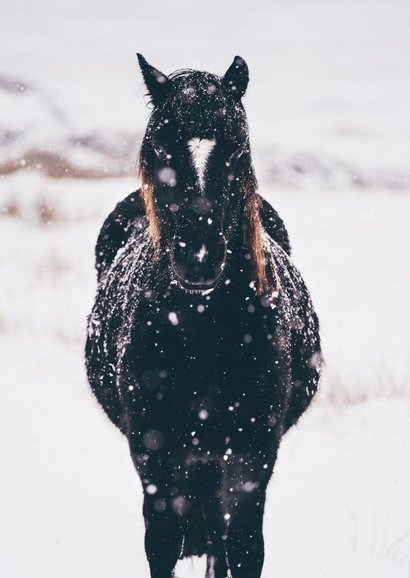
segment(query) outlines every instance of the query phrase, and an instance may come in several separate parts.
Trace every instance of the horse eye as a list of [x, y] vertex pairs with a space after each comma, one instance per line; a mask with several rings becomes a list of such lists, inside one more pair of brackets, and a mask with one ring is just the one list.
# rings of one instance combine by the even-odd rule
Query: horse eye
[[163, 146], [158, 143], [154, 143], [153, 146], [155, 153], [158, 158], [159, 159], [163, 161], [169, 160], [171, 157], [167, 152]]

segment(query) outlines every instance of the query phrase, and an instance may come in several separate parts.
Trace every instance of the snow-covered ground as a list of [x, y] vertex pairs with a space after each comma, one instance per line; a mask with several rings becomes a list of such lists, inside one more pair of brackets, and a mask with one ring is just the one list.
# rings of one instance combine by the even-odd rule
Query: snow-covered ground
[[[94, 296], [93, 246], [102, 220], [114, 204], [137, 186], [134, 171], [136, 151], [148, 115], [134, 52], [139, 51], [164, 72], [187, 66], [223, 73], [236, 53], [246, 58], [252, 78], [245, 99], [261, 192], [279, 211], [290, 231], [296, 261], [308, 284], [321, 320], [327, 367], [320, 394], [312, 408], [284, 440], [269, 492], [265, 522], [266, 554], [264, 577], [300, 578], [410, 578], [410, 313], [408, 303], [410, 292], [410, 113], [410, 6], [407, 0], [261, 0], [251, 8], [244, 0], [216, 2], [118, 0], [115, 4], [99, 0], [44, 1], [4, 0], [0, 25], [0, 330], [0, 463], [0, 576], [6, 578], [149, 578], [144, 552], [141, 490], [123, 439], [102, 414], [87, 385], [83, 363], [85, 320]], [[204, 574], [203, 561], [180, 563], [177, 576], [198, 578]]]

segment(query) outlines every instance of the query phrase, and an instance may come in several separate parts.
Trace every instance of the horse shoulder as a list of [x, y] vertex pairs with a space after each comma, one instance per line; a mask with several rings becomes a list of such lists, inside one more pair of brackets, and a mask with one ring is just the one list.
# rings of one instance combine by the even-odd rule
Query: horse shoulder
[[280, 292], [288, 305], [288, 317], [290, 322], [292, 386], [285, 421], [285, 431], [297, 422], [312, 400], [317, 390], [323, 363], [319, 330], [319, 322], [308, 290], [301, 274], [288, 255], [276, 244], [272, 242], [272, 252], [281, 285]]
[[98, 280], [100, 280], [102, 273], [110, 267], [114, 260], [119, 249], [125, 245], [129, 236], [130, 228], [131, 224], [139, 217], [145, 216], [145, 207], [139, 190], [137, 190], [118, 203], [114, 209], [105, 220], [101, 228], [97, 241], [95, 249], [96, 265]]
[[259, 195], [257, 195], [261, 201], [261, 205], [260, 214], [263, 226], [265, 230], [272, 239], [281, 246], [284, 251], [289, 255], [291, 254], [291, 247], [288, 232], [283, 221], [277, 212], [268, 201]]

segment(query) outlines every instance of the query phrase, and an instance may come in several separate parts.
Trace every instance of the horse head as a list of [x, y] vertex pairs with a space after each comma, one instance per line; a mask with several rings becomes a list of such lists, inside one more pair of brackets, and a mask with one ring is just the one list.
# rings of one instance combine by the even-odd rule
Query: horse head
[[139, 169], [152, 240], [157, 250], [169, 253], [172, 274], [182, 288], [199, 293], [214, 288], [220, 280], [233, 244], [238, 240], [250, 246], [250, 258], [254, 261], [256, 276], [260, 273], [260, 289], [263, 290], [263, 259], [256, 196], [256, 180], [251, 160], [247, 119], [241, 100], [246, 90], [249, 77], [247, 63], [237, 55], [224, 76], [188, 69], [175, 72], [167, 76], [149, 64], [142, 55], [138, 54], [139, 63], [153, 108], [140, 151]]

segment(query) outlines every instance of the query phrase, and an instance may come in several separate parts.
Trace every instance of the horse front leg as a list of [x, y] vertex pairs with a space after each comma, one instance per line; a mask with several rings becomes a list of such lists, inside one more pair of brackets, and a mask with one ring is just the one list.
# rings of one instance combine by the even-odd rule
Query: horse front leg
[[143, 512], [145, 524], [145, 549], [150, 568], [151, 578], [171, 578], [174, 574], [174, 569], [182, 551], [184, 538], [184, 504], [183, 491], [180, 479], [175, 479], [175, 473], [171, 465], [166, 462], [163, 454], [143, 454], [135, 448], [131, 448], [131, 454], [143, 486], [144, 495]]
[[250, 495], [238, 497], [235, 505], [232, 510], [228, 533], [227, 545], [228, 561], [231, 572], [233, 578], [260, 578], [264, 560], [264, 542], [262, 530], [263, 518], [265, 499], [265, 493], [260, 491], [256, 491]]
[[181, 554], [183, 546], [184, 534], [183, 526], [181, 516], [176, 509], [173, 500], [166, 488], [156, 488], [153, 484], [149, 484], [144, 490], [144, 505], [143, 510], [146, 530], [145, 537], [145, 549], [150, 568], [151, 578], [172, 578], [176, 564]]
[[233, 578], [260, 578], [264, 560], [263, 520], [267, 484], [272, 471], [272, 466], [268, 467], [264, 464], [255, 464], [243, 462], [232, 466], [229, 482], [230, 502], [228, 514], [224, 515], [227, 519], [227, 535], [226, 544], [228, 563]]
[[226, 540], [227, 536], [226, 527], [226, 521], [224, 517], [224, 512], [220, 495], [215, 495], [208, 498], [204, 505], [205, 519], [208, 536], [208, 548], [207, 561], [206, 578], [226, 578], [228, 574], [228, 570], [226, 546]]

